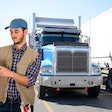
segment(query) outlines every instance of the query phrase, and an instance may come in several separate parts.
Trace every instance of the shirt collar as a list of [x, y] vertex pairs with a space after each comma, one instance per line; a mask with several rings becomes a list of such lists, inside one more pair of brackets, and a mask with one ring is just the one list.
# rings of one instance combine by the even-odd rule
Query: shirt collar
[[22, 48], [18, 50], [16, 47], [15, 43], [13, 46], [13, 50], [18, 52], [23, 51], [23, 52], [27, 49], [27, 45], [25, 44], [21, 47]]

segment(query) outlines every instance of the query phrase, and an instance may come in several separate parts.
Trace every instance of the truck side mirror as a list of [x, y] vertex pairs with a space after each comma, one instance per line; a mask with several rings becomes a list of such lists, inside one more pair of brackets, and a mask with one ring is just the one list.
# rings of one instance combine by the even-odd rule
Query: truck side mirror
[[38, 51], [39, 55], [40, 53], [41, 60], [43, 60], [43, 49], [39, 48]]
[[38, 40], [39, 42], [39, 39], [37, 35], [35, 38], [36, 43]]
[[39, 38], [42, 36], [39, 34], [35, 34], [35, 41], [39, 41]]

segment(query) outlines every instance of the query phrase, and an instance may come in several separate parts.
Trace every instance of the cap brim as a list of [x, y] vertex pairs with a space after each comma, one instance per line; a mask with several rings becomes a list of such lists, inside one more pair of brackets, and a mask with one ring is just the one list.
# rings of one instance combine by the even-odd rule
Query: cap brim
[[9, 26], [7, 26], [6, 28], [5, 26], [5, 30], [9, 28]]

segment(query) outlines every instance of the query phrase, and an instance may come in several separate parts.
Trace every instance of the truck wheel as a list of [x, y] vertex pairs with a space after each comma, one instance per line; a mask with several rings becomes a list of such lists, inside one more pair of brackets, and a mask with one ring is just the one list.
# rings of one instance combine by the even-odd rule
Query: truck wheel
[[112, 91], [112, 70], [109, 70], [109, 72], [106, 85], [106, 89]]
[[45, 97], [46, 89], [45, 87], [40, 85], [38, 89], [38, 93], [37, 96], [39, 99], [43, 99]]
[[87, 91], [89, 96], [92, 97], [97, 97], [99, 95], [100, 91], [100, 86], [97, 86], [89, 88], [88, 89]]

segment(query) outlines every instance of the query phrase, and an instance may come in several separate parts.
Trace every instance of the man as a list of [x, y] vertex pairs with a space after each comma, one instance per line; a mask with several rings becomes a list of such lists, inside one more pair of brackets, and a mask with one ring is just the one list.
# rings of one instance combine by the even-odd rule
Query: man
[[12, 40], [14, 44], [13, 45], [5, 46], [0, 48], [0, 112], [21, 112], [21, 107], [20, 109], [21, 103], [25, 106], [29, 104], [32, 105], [34, 104], [35, 93], [34, 90], [34, 85], [36, 81], [39, 71], [41, 63], [41, 61], [39, 57], [39, 54], [29, 47], [27, 45], [26, 40], [26, 36], [28, 32], [27, 22], [23, 19], [19, 18], [12, 20], [9, 26], [4, 29], [6, 29], [10, 28], [10, 33]]

